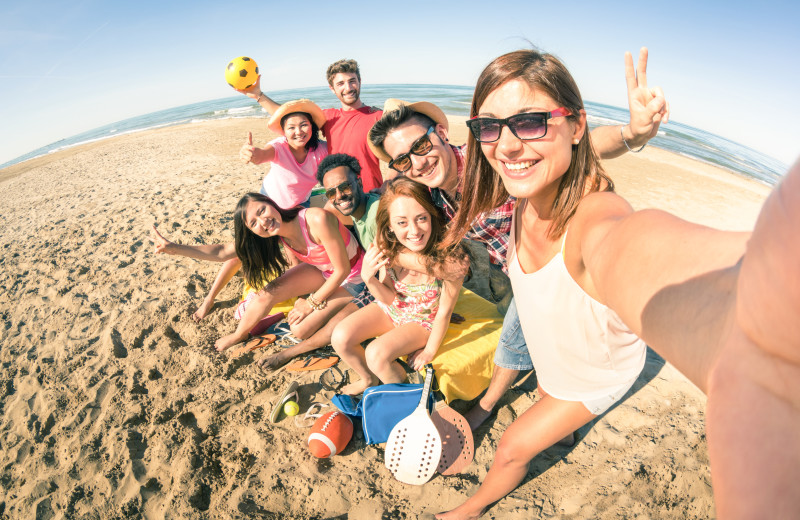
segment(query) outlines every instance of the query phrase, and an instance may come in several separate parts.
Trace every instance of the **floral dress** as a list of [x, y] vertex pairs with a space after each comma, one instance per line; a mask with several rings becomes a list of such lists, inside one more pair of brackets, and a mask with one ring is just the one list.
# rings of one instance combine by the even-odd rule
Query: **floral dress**
[[381, 309], [390, 317], [395, 327], [408, 323], [415, 323], [430, 331], [439, 307], [439, 299], [443, 280], [435, 279], [431, 282], [419, 284], [407, 284], [399, 281], [393, 269], [389, 267], [388, 272], [393, 282], [396, 292], [396, 296], [390, 305], [375, 300]]

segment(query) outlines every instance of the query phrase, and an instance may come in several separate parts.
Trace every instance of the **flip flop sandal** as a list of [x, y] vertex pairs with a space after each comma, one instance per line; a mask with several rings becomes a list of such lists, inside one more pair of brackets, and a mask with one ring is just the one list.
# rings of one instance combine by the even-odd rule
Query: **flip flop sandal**
[[302, 417], [299, 415], [295, 416], [295, 426], [303, 428], [307, 428], [313, 426], [317, 419], [323, 415], [321, 410], [325, 407], [330, 406], [330, 403], [315, 402], [311, 404], [307, 411]]
[[273, 334], [266, 334], [264, 335], [251, 337], [241, 346], [231, 352], [232, 357], [237, 357], [242, 355], [270, 345], [276, 341], [277, 336]]
[[329, 391], [336, 393], [348, 382], [348, 372], [343, 373], [339, 367], [334, 365], [326, 370], [320, 377], [319, 382], [323, 389]]
[[286, 366], [286, 370], [292, 372], [322, 370], [333, 366], [337, 364], [339, 360], [339, 357], [330, 353], [317, 353], [306, 356], [302, 359], [298, 359]]
[[270, 422], [275, 423], [282, 412], [284, 404], [289, 401], [292, 400], [298, 401], [299, 397], [297, 390], [298, 389], [298, 385], [297, 381], [291, 381], [273, 407], [270, 417]]

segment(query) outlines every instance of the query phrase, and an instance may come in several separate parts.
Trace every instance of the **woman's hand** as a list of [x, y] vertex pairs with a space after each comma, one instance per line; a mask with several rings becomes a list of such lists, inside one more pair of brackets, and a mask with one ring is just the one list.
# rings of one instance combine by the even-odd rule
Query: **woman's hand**
[[389, 260], [377, 246], [371, 242], [365, 254], [362, 262], [361, 277], [363, 281], [371, 280], [380, 269], [380, 268], [388, 266]]
[[243, 162], [248, 163], [253, 162], [254, 164], [253, 157], [255, 149], [253, 145], [252, 133], [248, 131], [247, 137], [239, 152], [239, 155]]
[[424, 348], [416, 351], [409, 355], [407, 359], [408, 366], [411, 366], [414, 371], [418, 371], [427, 364], [432, 362], [436, 354], [437, 350], [429, 347]]
[[163, 253], [166, 254], [175, 254], [174, 249], [175, 244], [164, 237], [159, 233], [155, 225], [153, 225], [150, 234], [150, 238], [154, 245], [154, 253], [159, 254]]
[[260, 81], [261, 75], [259, 74], [255, 83], [246, 89], [235, 89], [236, 91], [249, 97], [256, 100], [262, 95], [262, 91], [260, 87]]
[[292, 310], [288, 313], [287, 320], [290, 325], [297, 325], [314, 310], [305, 298], [298, 298]]

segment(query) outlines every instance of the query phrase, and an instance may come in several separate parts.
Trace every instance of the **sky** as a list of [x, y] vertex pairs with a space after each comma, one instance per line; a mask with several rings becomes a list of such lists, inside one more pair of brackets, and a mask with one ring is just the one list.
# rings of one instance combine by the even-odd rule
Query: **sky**
[[259, 63], [264, 91], [325, 85], [326, 66], [342, 57], [358, 60], [364, 85], [395, 83], [451, 84], [473, 86], [484, 65], [505, 52], [534, 45], [561, 58], [572, 72], [585, 100], [623, 107], [627, 106], [623, 56], [626, 49], [636, 56], [641, 45], [649, 47], [648, 85], [662, 87], [671, 106], [671, 119], [729, 138], [791, 165], [800, 155], [800, 104], [792, 101], [800, 90], [800, 2], [683, 1], [663, 2], [560, 2], [462, 0], [457, 3], [411, 0], [403, 2], [308, 2], [302, 8], [299, 1], [228, 4], [206, 1], [72, 1], [0, 0], [0, 164], [60, 139], [127, 118], [175, 106], [236, 95], [224, 81], [224, 67], [233, 56], [250, 55]]

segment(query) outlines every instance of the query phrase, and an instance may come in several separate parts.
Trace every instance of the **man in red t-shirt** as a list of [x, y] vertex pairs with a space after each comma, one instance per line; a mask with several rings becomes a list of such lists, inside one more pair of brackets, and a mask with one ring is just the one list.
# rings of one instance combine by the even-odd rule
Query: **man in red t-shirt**
[[[330, 108], [323, 111], [327, 120], [322, 130], [327, 142], [330, 154], [345, 153], [356, 158], [361, 166], [361, 177], [364, 191], [368, 192], [381, 186], [383, 181], [378, 159], [367, 145], [367, 135], [372, 126], [383, 115], [381, 110], [364, 104], [360, 99], [361, 78], [356, 60], [340, 60], [327, 67], [327, 78], [329, 87], [342, 104], [341, 108]], [[280, 105], [261, 92], [260, 78], [251, 88], [240, 92], [254, 99], [270, 114], [274, 113]]]

